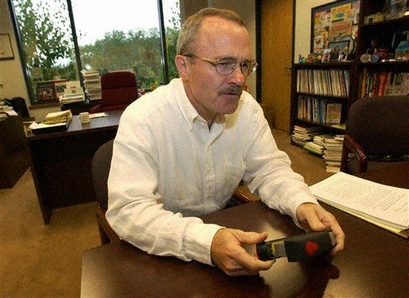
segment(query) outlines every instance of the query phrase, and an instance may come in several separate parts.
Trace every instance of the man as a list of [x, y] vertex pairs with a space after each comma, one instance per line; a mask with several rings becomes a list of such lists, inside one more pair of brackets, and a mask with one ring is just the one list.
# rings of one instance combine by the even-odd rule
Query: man
[[249, 93], [241, 91], [248, 77], [258, 65], [251, 59], [250, 38], [241, 18], [231, 11], [207, 8], [187, 19], [181, 29], [175, 61], [180, 77], [137, 100], [124, 111], [115, 141], [111, 169], [108, 182], [109, 194], [109, 206], [106, 216], [113, 229], [125, 240], [148, 253], [163, 256], [175, 256], [185, 261], [193, 260], [217, 266], [229, 275], [251, 275], [270, 268], [274, 261], [261, 261], [247, 252], [242, 246], [256, 244], [267, 239], [267, 233], [246, 232], [203, 223], [197, 216], [223, 209], [241, 180], [247, 181], [250, 190], [258, 194], [266, 205], [292, 217], [297, 225], [307, 230], [333, 229], [338, 244], [333, 248], [333, 254], [343, 248], [344, 234], [334, 217], [318, 205], [301, 176], [291, 170], [289, 157], [278, 149], [259, 105]]

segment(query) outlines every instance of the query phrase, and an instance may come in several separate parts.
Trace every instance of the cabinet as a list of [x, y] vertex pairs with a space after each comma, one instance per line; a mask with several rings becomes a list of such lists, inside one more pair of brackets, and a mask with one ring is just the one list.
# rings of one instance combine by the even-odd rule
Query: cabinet
[[[364, 97], [409, 94], [409, 61], [394, 59], [398, 38], [405, 39], [407, 33], [401, 33], [409, 30], [409, 15], [392, 19], [379, 20], [379, 18], [372, 18], [368, 22], [368, 17], [380, 13], [384, 13], [386, 1], [370, 0], [361, 0], [358, 27], [358, 33], [355, 57], [352, 61], [344, 62], [310, 63], [294, 64], [292, 74], [291, 111], [290, 116], [291, 128], [293, 132], [295, 126], [308, 127], [318, 127], [325, 133], [343, 134], [347, 118], [348, 110], [352, 103], [359, 98]], [[381, 58], [366, 62], [361, 61], [362, 54], [372, 53], [374, 42], [376, 47], [376, 51]], [[334, 92], [334, 88], [344, 90], [343, 92]], [[338, 81], [333, 81], [339, 77]], [[333, 73], [338, 75], [331, 76]]]
[[8, 118], [0, 122], [0, 189], [8, 188], [12, 188], [15, 184], [29, 167], [29, 155], [26, 137], [24, 132], [22, 120], [20, 116], [9, 116]]

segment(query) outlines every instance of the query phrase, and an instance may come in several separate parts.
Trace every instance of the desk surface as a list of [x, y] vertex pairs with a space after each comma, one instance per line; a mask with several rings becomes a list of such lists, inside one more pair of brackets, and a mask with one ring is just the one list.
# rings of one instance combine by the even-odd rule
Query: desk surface
[[91, 118], [90, 123], [84, 124], [81, 123], [78, 115], [74, 115], [72, 120], [67, 129], [67, 130], [59, 132], [49, 133], [40, 134], [36, 135], [32, 133], [29, 134], [28, 137], [29, 142], [34, 141], [53, 138], [64, 137], [70, 135], [86, 133], [93, 133], [96, 131], [110, 129], [118, 127], [120, 118], [123, 112], [124, 111], [110, 111], [106, 112], [108, 116], [105, 117]]
[[[346, 249], [334, 257], [331, 263], [321, 259], [303, 263], [290, 263], [284, 258], [278, 260], [270, 270], [263, 272], [258, 276], [229, 278], [221, 270], [195, 262], [184, 262], [172, 257], [165, 258], [149, 255], [124, 242], [108, 244], [85, 252], [83, 256], [82, 289], [82, 297], [119, 297], [123, 296], [144, 297], [287, 297], [403, 297], [409, 293], [409, 242], [405, 239], [329, 206], [324, 206], [337, 217], [346, 234]], [[300, 233], [290, 218], [268, 208], [260, 201], [249, 203], [202, 217], [205, 221], [250, 231], [267, 231], [271, 239]], [[388, 173], [400, 180], [395, 171], [389, 168]], [[372, 177], [369, 172], [366, 178]]]

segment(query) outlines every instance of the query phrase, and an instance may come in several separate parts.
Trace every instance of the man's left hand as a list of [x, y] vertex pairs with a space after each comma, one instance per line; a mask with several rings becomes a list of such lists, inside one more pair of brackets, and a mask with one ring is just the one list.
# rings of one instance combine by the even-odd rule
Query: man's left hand
[[307, 231], [315, 231], [332, 230], [335, 236], [337, 244], [334, 247], [331, 252], [333, 255], [344, 248], [345, 235], [335, 217], [331, 213], [327, 211], [322, 207], [316, 204], [310, 203], [305, 203], [298, 206], [296, 213], [298, 219], [302, 227]]

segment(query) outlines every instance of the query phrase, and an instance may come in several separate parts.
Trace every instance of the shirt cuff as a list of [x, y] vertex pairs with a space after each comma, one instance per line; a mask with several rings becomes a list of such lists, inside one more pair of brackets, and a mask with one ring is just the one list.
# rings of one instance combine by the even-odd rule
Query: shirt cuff
[[315, 197], [311, 195], [308, 195], [302, 194], [297, 196], [292, 199], [292, 204], [293, 208], [291, 208], [291, 211], [289, 215], [291, 216], [295, 224], [301, 229], [303, 229], [297, 217], [297, 216], [296, 212], [298, 207], [302, 204], [308, 203], [312, 203], [318, 205], [320, 205], [319, 204]]
[[185, 249], [186, 253], [189, 258], [202, 263], [209, 265], [213, 265], [211, 257], [211, 247], [214, 236], [218, 231], [224, 227], [214, 224], [206, 224], [202, 223], [200, 224], [196, 224], [189, 228], [185, 240]]

